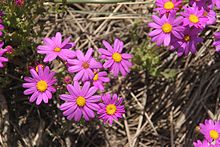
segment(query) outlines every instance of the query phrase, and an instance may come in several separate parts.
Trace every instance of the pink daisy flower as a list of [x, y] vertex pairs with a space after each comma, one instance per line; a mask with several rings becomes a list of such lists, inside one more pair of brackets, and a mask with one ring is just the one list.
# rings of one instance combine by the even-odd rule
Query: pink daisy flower
[[72, 42], [68, 42], [70, 41], [70, 37], [62, 41], [62, 36], [60, 32], [57, 32], [55, 36], [56, 37], [48, 38], [44, 38], [44, 44], [37, 47], [38, 51], [36, 51], [40, 54], [46, 54], [46, 57], [44, 58], [44, 62], [48, 62], [52, 61], [58, 57], [59, 57], [63, 60], [68, 60], [66, 59], [74, 58], [75, 56], [75, 51], [70, 50], [70, 48], [74, 47], [75, 45], [76, 44]]
[[7, 53], [7, 49], [0, 49], [0, 68], [4, 67], [3, 62], [8, 62], [8, 59], [4, 57], [3, 56], [6, 51]]
[[118, 75], [120, 71], [123, 76], [127, 76], [125, 75], [130, 72], [130, 68], [132, 67], [132, 63], [128, 60], [131, 59], [133, 56], [130, 54], [126, 53], [122, 53], [124, 46], [123, 42], [118, 39], [115, 39], [113, 48], [107, 41], [103, 41], [103, 45], [104, 45], [106, 49], [100, 48], [99, 51], [102, 55], [101, 56], [102, 59], [106, 59], [105, 63], [104, 63], [103, 67], [107, 69], [109, 68], [110, 70], [114, 75], [114, 76], [118, 76]]
[[214, 34], [215, 40], [213, 43], [213, 44], [216, 48], [216, 51], [219, 52], [220, 50], [220, 32], [218, 32]]
[[184, 12], [181, 13], [183, 17], [184, 16], [183, 22], [183, 26], [186, 26], [193, 27], [193, 26], [197, 28], [203, 29], [207, 23], [208, 19], [205, 15], [204, 17], [204, 11], [202, 8], [200, 11], [198, 6], [196, 6], [196, 2], [195, 4], [194, 2], [193, 7], [184, 7]]
[[204, 14], [203, 15], [208, 18], [208, 21], [205, 23], [208, 25], [215, 24], [216, 22], [216, 12], [212, 10], [208, 10], [210, 11], [204, 11]]
[[2, 48], [4, 44], [3, 42], [1, 43], [0, 44], [0, 68], [4, 67], [3, 63], [6, 62], [8, 62], [8, 59], [2, 56], [7, 52], [7, 49], [2, 49]]
[[190, 5], [193, 5], [195, 3], [197, 7], [198, 5], [199, 10], [202, 9], [204, 10], [203, 16], [207, 17], [208, 19], [209, 20], [205, 23], [208, 25], [210, 25], [216, 23], [216, 14], [214, 10], [213, 12], [213, 6], [214, 6], [212, 2], [213, 1], [207, 0], [191, 0], [190, 3]]
[[41, 104], [42, 100], [44, 103], [48, 103], [48, 100], [52, 99], [52, 92], [53, 94], [56, 90], [53, 86], [56, 82], [57, 81], [54, 77], [55, 73], [50, 70], [48, 66], [43, 69], [41, 66], [38, 66], [39, 71], [37, 72], [33, 69], [30, 70], [32, 77], [26, 77], [23, 79], [27, 82], [23, 84], [23, 88], [27, 88], [24, 92], [25, 95], [31, 95], [31, 96], [29, 100], [31, 102], [37, 101], [36, 102], [37, 105]]
[[208, 142], [212, 143], [212, 142], [216, 143], [220, 143], [220, 121], [215, 122], [211, 120], [205, 120], [205, 121], [204, 125], [202, 122], [200, 125], [200, 131], [205, 137]]
[[182, 2], [182, 0], [156, 0], [156, 6], [159, 7], [154, 9], [155, 11], [159, 11], [161, 15], [169, 13], [174, 11], [174, 12], [178, 11], [180, 6]]
[[163, 43], [165, 47], [166, 46], [170, 45], [171, 39], [171, 38], [175, 37], [181, 39], [182, 37], [182, 32], [184, 29], [185, 28], [181, 26], [183, 17], [179, 17], [175, 18], [175, 13], [171, 13], [167, 19], [166, 15], [163, 15], [162, 18], [156, 17], [158, 16], [153, 15], [152, 18], [154, 22], [149, 23], [148, 26], [154, 29], [153, 31], [149, 33], [149, 36], [152, 37], [152, 41], [157, 43], [156, 44], [159, 46]]
[[[215, 146], [210, 144], [208, 141], [204, 140], [202, 142], [199, 140], [195, 141], [197, 142], [193, 142], [194, 147], [215, 147]], [[217, 147], [217, 146], [216, 145], [216, 147]]]
[[108, 76], [107, 72], [103, 71], [101, 72], [95, 72], [94, 75], [93, 79], [92, 82], [93, 80], [93, 85], [99, 89], [99, 90], [103, 91], [104, 89], [103, 83], [105, 83], [110, 82], [110, 78], [108, 78]]
[[67, 119], [70, 120], [74, 118], [74, 119], [77, 123], [81, 118], [83, 115], [83, 118], [87, 121], [91, 119], [89, 118], [94, 118], [95, 116], [94, 110], [95, 111], [97, 111], [99, 108], [98, 104], [97, 104], [100, 100], [100, 96], [98, 95], [93, 95], [96, 93], [97, 89], [98, 88], [92, 87], [90, 87], [90, 82], [85, 82], [82, 88], [80, 86], [78, 82], [76, 81], [75, 80], [74, 85], [67, 84], [67, 89], [70, 94], [64, 94], [60, 95], [60, 98], [66, 102], [60, 106], [60, 110], [64, 111], [62, 115], [67, 116]]
[[174, 39], [171, 44], [171, 50], [176, 49], [177, 49], [177, 52], [179, 57], [183, 55], [187, 56], [189, 53], [190, 52], [194, 54], [196, 53], [196, 48], [198, 43], [202, 42], [203, 40], [202, 38], [198, 37], [199, 30], [198, 29], [186, 27], [183, 33], [183, 37], [180, 39]]
[[102, 64], [101, 63], [96, 61], [92, 56], [93, 50], [91, 47], [86, 53], [84, 57], [84, 53], [83, 55], [82, 51], [78, 50], [76, 51], [76, 55], [77, 59], [73, 59], [67, 60], [69, 67], [68, 66], [68, 71], [71, 73], [77, 73], [74, 78], [74, 81], [79, 81], [81, 78], [84, 81], [88, 80], [92, 80], [94, 76], [93, 70], [96, 69], [102, 68]]
[[107, 94], [102, 96], [102, 100], [103, 102], [99, 104], [100, 108], [98, 111], [99, 117], [99, 119], [103, 120], [105, 124], [106, 123], [109, 122], [112, 126], [112, 124], [114, 120], [118, 120], [118, 118], [122, 118], [122, 116], [125, 112], [124, 105], [122, 104], [123, 100], [123, 98], [117, 98], [119, 97], [115, 94], [114, 94], [111, 99], [111, 95], [109, 94]]

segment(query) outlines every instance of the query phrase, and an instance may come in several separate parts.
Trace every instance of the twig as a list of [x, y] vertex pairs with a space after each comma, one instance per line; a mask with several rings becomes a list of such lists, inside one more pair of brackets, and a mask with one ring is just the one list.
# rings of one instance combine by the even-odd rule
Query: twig
[[174, 133], [173, 120], [173, 106], [172, 109], [170, 113], [170, 126], [171, 126], [170, 130], [171, 134], [170, 132], [171, 136], [171, 139], [170, 137], [171, 141], [171, 147], [175, 147], [174, 140]]
[[127, 121], [127, 119], [125, 115], [123, 115], [124, 119], [125, 128], [128, 140], [129, 146], [130, 147], [132, 147], [131, 137], [129, 127]]

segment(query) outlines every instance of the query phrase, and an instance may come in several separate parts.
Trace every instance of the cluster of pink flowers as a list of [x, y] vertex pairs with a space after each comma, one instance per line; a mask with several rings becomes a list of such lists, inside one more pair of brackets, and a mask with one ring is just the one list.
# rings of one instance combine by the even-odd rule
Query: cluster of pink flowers
[[205, 121], [205, 122], [200, 124], [199, 126], [200, 128], [200, 134], [201, 132], [204, 136], [204, 140], [203, 141], [197, 140], [197, 141], [193, 143], [195, 147], [219, 147], [220, 145], [220, 121], [206, 120]]
[[[207, 25], [216, 24], [216, 14], [214, 10], [215, 4], [220, 9], [220, 0], [189, 0], [191, 1], [182, 7], [182, 0], [156, 0], [156, 5], [155, 12], [160, 12], [157, 14], [152, 16], [153, 22], [148, 23], [149, 27], [153, 28], [153, 31], [148, 34], [152, 39], [158, 46], [163, 45], [167, 47], [173, 51], [177, 51], [178, 56], [186, 56], [190, 53], [195, 54], [197, 50], [197, 45], [204, 40], [198, 36], [204, 29]], [[219, 42], [213, 44], [219, 46]], [[219, 38], [219, 34], [216, 34], [217, 38]]]
[[[112, 47], [107, 41], [103, 41], [104, 48], [101, 48], [97, 51], [101, 54], [100, 58], [95, 58], [93, 55], [94, 50], [91, 48], [87, 50], [85, 54], [80, 50], [70, 50], [75, 46], [75, 42], [70, 42], [70, 37], [62, 41], [62, 35], [58, 31], [55, 36], [51, 38], [44, 38], [44, 44], [37, 47], [37, 53], [46, 55], [43, 62], [48, 63], [56, 59], [61, 60], [65, 65], [68, 71], [71, 76], [65, 76], [64, 81], [69, 84], [66, 86], [68, 93], [59, 95], [64, 102], [59, 108], [69, 120], [73, 119], [77, 122], [83, 118], [87, 121], [96, 117], [96, 115], [105, 123], [109, 122], [111, 124], [125, 113], [123, 102], [123, 98], [119, 97], [117, 94], [103, 93], [105, 90], [105, 85], [110, 82], [108, 71], [113, 72], [114, 77], [118, 77], [121, 72], [121, 76], [126, 76], [130, 71], [132, 64], [130, 61], [133, 55], [123, 52], [124, 46], [123, 42], [116, 38]], [[24, 91], [24, 95], [31, 95], [29, 101], [32, 102], [36, 101], [37, 106], [42, 102], [47, 103], [53, 97], [52, 94], [57, 90], [53, 87], [57, 80], [54, 76], [54, 72], [50, 70], [48, 66], [44, 67], [40, 64], [36, 69], [31, 68], [30, 72], [32, 77], [25, 77], [24, 80], [26, 81], [23, 85], [24, 88], [28, 88]]]
[[5, 53], [11, 54], [13, 49], [12, 48], [10, 45], [5, 47], [4, 49], [3, 33], [5, 26], [4, 28], [3, 21], [3, 12], [0, 11], [0, 68], [3, 68], [4, 67], [4, 63], [7, 62], [8, 62], [8, 58], [3, 56], [5, 55]]

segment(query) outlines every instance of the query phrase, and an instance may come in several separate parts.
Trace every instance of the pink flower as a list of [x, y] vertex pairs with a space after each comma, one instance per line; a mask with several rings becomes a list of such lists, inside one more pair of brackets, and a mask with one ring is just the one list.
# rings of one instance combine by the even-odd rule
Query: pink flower
[[74, 120], [78, 122], [81, 118], [83, 115], [83, 118], [87, 121], [91, 119], [89, 118], [94, 118], [95, 116], [94, 110], [95, 111], [97, 111], [99, 108], [97, 102], [100, 101], [100, 96], [98, 95], [93, 95], [96, 93], [97, 89], [98, 88], [92, 87], [90, 87], [90, 83], [89, 82], [85, 82], [82, 88], [80, 86], [78, 82], [76, 81], [75, 80], [74, 85], [67, 84], [67, 89], [70, 94], [64, 94], [60, 95], [60, 98], [66, 102], [60, 106], [60, 110], [64, 111], [63, 114], [65, 116], [70, 120], [74, 118]]
[[216, 22], [216, 12], [212, 10], [208, 10], [210, 11], [204, 11], [204, 14], [202, 14], [208, 18], [208, 21], [205, 23], [208, 25], [215, 24]]
[[[195, 141], [197, 142], [193, 142], [194, 147], [215, 147], [215, 146], [210, 144], [208, 141], [204, 140], [202, 142], [199, 140]], [[216, 147], [217, 147], [217, 146], [216, 145]]]
[[174, 11], [174, 12], [178, 11], [180, 6], [182, 2], [182, 0], [156, 0], [156, 6], [159, 7], [154, 9], [155, 11], [159, 11], [161, 15], [169, 13]]
[[72, 82], [72, 77], [70, 75], [66, 75], [64, 78], [64, 82], [67, 84], [73, 83]]
[[70, 37], [66, 39], [62, 42], [62, 37], [60, 32], [57, 32], [55, 37], [49, 38], [44, 38], [44, 45], [41, 45], [37, 47], [38, 51], [36, 51], [40, 54], [46, 54], [46, 57], [44, 58], [44, 62], [48, 62], [52, 61], [56, 58], [59, 57], [63, 60], [68, 60], [66, 59], [74, 58], [75, 56], [75, 52], [69, 49], [72, 48], [75, 44], [73, 42], [69, 42], [70, 38]]
[[114, 43], [114, 47], [111, 46], [107, 41], [103, 41], [103, 45], [104, 45], [106, 49], [100, 48], [99, 51], [102, 55], [101, 56], [102, 59], [106, 59], [106, 60], [103, 66], [105, 68], [110, 68], [110, 71], [115, 75], [113, 76], [118, 76], [118, 75], [120, 71], [123, 76], [127, 76], [125, 75], [130, 72], [130, 68], [132, 67], [132, 63], [129, 61], [133, 56], [130, 54], [126, 53], [122, 53], [124, 46], [123, 42], [118, 39], [115, 39]]
[[4, 25], [2, 23], [1, 25], [2, 21], [0, 17], [0, 37], [3, 36], [3, 32], [2, 32], [4, 29]]
[[75, 59], [67, 60], [69, 67], [68, 66], [68, 71], [71, 73], [77, 73], [74, 78], [74, 81], [77, 81], [81, 79], [84, 81], [88, 80], [92, 80], [94, 76], [93, 70], [96, 69], [102, 68], [102, 64], [101, 63], [96, 61], [92, 56], [93, 50], [91, 47], [86, 53], [84, 57], [84, 53], [83, 55], [82, 51], [78, 50], [76, 52], [77, 59]]
[[220, 50], [220, 32], [218, 32], [214, 34], [215, 40], [213, 43], [213, 44], [216, 48], [216, 51], [219, 52]]
[[178, 56], [182, 56], [183, 55], [187, 56], [189, 53], [190, 52], [194, 54], [196, 53], [197, 44], [203, 41], [203, 39], [198, 36], [199, 30], [195, 28], [193, 28], [185, 27], [185, 29], [183, 33], [183, 37], [180, 39], [176, 39], [172, 40], [171, 45], [171, 50], [176, 49], [177, 49]]
[[163, 15], [162, 18], [156, 17], [158, 16], [153, 15], [152, 18], [154, 22], [149, 23], [148, 26], [154, 29], [153, 31], [149, 33], [149, 36], [152, 37], [152, 41], [156, 43], [159, 47], [163, 42], [164, 46], [169, 46], [171, 41], [172, 40], [170, 39], [175, 37], [181, 39], [182, 37], [182, 32], [184, 29], [185, 28], [181, 26], [183, 17], [179, 17], [175, 18], [176, 13], [171, 13], [167, 19], [166, 15]]
[[48, 103], [48, 99], [52, 99], [52, 92], [53, 94], [56, 90], [53, 86], [56, 82], [57, 81], [54, 77], [55, 73], [50, 70], [48, 66], [43, 69], [41, 66], [38, 66], [38, 70], [40, 70], [37, 72], [33, 69], [30, 70], [32, 77], [26, 77], [23, 79], [27, 82], [23, 84], [24, 89], [25, 88], [27, 88], [24, 92], [25, 95], [31, 95], [31, 96], [29, 100], [31, 102], [37, 101], [36, 102], [37, 105], [41, 104], [42, 100], [43, 100], [44, 103]]
[[23, 6], [25, 2], [25, 0], [15, 0], [15, 4], [18, 6]]
[[3, 63], [6, 62], [8, 62], [8, 59], [2, 56], [7, 52], [7, 49], [3, 49], [4, 43], [5, 42], [0, 42], [0, 68], [4, 67]]
[[13, 50], [12, 46], [9, 45], [4, 48], [7, 49], [7, 52], [5, 53], [12, 54], [14, 53], [14, 48]]
[[[8, 59], [2, 56], [6, 53], [4, 52], [7, 52], [7, 49], [0, 49], [0, 68], [4, 67], [3, 62], [8, 62]], [[1, 47], [0, 46], [0, 48], [1, 48]]]
[[204, 125], [202, 122], [200, 125], [200, 131], [204, 136], [207, 141], [211, 143], [214, 142], [219, 144], [220, 142], [220, 121], [217, 121], [215, 122], [211, 120], [205, 120]]
[[105, 124], [106, 123], [109, 122], [112, 126], [113, 120], [118, 120], [118, 118], [122, 118], [122, 115], [125, 113], [124, 106], [122, 103], [123, 102], [123, 98], [117, 98], [119, 97], [115, 94], [114, 94], [111, 99], [111, 95], [109, 94], [107, 94], [102, 96], [102, 100], [103, 102], [99, 104], [100, 108], [98, 111], [99, 117], [99, 119], [103, 120]]
[[95, 72], [94, 76], [92, 82], [93, 80], [93, 85], [102, 91], [104, 90], [103, 82], [104, 83], [110, 82], [110, 78], [108, 78], [108, 76], [107, 72], [103, 71], [101, 72]]
[[203, 16], [207, 17], [208, 19], [207, 23], [205, 24], [211, 25], [209, 24], [214, 24], [216, 21], [216, 14], [214, 10], [213, 12], [213, 8], [214, 4], [213, 5], [212, 1], [208, 0], [191, 0], [190, 3], [190, 5], [194, 5], [192, 4], [196, 5], [199, 9], [200, 11], [201, 9], [204, 10]]
[[202, 8], [200, 11], [198, 6], [196, 6], [196, 2], [195, 4], [194, 2], [193, 7], [184, 7], [184, 9], [185, 11], [181, 13], [184, 17], [183, 22], [183, 26], [186, 26], [193, 27], [193, 26], [197, 28], [203, 29], [207, 23], [207, 21], [209, 21], [207, 17], [205, 16], [204, 15], [204, 11]]

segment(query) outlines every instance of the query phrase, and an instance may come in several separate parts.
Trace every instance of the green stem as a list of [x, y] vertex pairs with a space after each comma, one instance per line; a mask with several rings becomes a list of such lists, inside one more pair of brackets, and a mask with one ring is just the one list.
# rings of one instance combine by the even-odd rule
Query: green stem
[[132, 0], [54, 0], [54, 2], [59, 3], [65, 2], [68, 3], [112, 3], [127, 2]]

